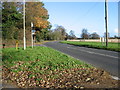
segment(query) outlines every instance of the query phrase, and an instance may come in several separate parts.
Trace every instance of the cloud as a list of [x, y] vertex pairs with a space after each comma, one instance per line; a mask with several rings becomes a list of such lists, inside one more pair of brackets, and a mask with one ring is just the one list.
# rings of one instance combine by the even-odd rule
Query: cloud
[[115, 31], [113, 32], [118, 33], [118, 29], [117, 28], [113, 30]]
[[114, 31], [120, 38], [120, 29], [116, 29], [118, 28], [114, 29]]

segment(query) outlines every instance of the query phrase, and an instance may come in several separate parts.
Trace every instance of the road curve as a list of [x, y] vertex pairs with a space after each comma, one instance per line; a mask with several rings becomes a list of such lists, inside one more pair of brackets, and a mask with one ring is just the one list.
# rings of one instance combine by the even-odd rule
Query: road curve
[[69, 55], [73, 57], [81, 60], [98, 68], [101, 68], [108, 72], [113, 76], [119, 77], [118, 76], [118, 52], [111, 51], [99, 49], [96, 49], [83, 47], [71, 45], [60, 43], [57, 41], [53, 41], [55, 42], [48, 42], [44, 44], [45, 46], [50, 47], [57, 50]]

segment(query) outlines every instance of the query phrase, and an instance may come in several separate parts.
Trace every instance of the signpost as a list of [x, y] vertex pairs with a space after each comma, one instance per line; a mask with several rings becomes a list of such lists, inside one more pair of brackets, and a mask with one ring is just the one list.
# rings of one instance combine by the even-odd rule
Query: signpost
[[23, 7], [23, 22], [24, 34], [23, 38], [24, 42], [24, 51], [26, 48], [26, 43], [25, 30], [25, 0], [24, 0]]
[[33, 32], [32, 31], [33, 27], [33, 23], [31, 21], [31, 39], [32, 49], [33, 47]]

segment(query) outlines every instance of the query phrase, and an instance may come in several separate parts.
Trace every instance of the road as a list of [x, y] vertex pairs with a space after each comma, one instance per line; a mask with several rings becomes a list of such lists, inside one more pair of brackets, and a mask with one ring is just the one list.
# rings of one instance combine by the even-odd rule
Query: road
[[48, 42], [44, 44], [45, 46], [50, 47], [57, 50], [69, 55], [80, 60], [92, 65], [98, 68], [101, 68], [108, 72], [113, 76], [119, 77], [118, 76], [118, 52], [111, 51], [99, 49], [96, 49], [83, 47], [71, 45], [60, 43], [57, 41], [53, 41], [55, 42]]

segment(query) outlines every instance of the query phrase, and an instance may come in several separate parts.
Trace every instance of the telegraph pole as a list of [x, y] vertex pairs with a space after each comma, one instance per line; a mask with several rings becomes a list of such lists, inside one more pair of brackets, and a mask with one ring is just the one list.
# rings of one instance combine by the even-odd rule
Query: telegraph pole
[[24, 42], [24, 51], [26, 48], [26, 43], [25, 30], [25, 0], [24, 0], [23, 5], [23, 22], [24, 34], [23, 38]]
[[105, 0], [105, 18], [106, 30], [106, 48], [108, 45], [108, 0]]

